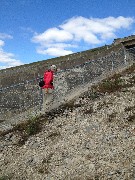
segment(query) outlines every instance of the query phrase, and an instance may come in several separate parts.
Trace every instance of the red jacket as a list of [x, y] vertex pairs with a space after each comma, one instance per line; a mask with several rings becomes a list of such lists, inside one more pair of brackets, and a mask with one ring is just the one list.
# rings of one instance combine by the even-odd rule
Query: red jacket
[[47, 70], [44, 74], [44, 79], [45, 85], [42, 87], [43, 89], [48, 88], [54, 89], [53, 82], [53, 71], [49, 70]]

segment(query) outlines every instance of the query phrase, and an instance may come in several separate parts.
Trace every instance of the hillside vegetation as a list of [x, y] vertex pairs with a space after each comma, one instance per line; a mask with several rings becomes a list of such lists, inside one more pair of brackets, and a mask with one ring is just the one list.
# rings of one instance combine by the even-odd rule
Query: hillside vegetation
[[46, 114], [39, 117], [31, 117], [28, 123], [19, 125], [11, 131], [1, 135], [0, 144], [0, 180], [23, 180], [46, 180], [109, 180], [135, 180], [135, 151], [134, 147], [135, 141], [135, 64], [134, 64], [122, 72], [114, 75], [104, 80], [91, 88], [77, 98]]

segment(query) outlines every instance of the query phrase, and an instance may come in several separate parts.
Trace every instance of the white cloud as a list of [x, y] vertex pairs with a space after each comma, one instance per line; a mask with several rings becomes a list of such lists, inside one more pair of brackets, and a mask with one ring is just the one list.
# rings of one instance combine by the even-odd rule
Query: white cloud
[[48, 29], [42, 33], [38, 34], [38, 33], [34, 34], [33, 39], [32, 37], [32, 42], [39, 44], [39, 46], [37, 49], [37, 53], [41, 54], [45, 54], [55, 56], [67, 55], [69, 53], [74, 53], [72, 49], [78, 46], [85, 45], [89, 46], [105, 44], [107, 43], [107, 41], [118, 37], [116, 35], [119, 30], [124, 29], [129, 29], [130, 26], [135, 22], [133, 18], [120, 16], [115, 18], [116, 17], [110, 17], [99, 19], [101, 18], [85, 18], [80, 16], [78, 17], [74, 17], [66, 21], [58, 27]]
[[52, 48], [43, 49], [39, 49], [36, 51], [40, 54], [50, 55], [55, 56], [62, 56], [74, 53], [71, 51], [65, 50], [61, 48], [52, 47]]
[[5, 33], [0, 33], [0, 39], [12, 39], [14, 38], [10, 35]]
[[4, 44], [5, 44], [3, 40], [0, 40], [0, 47], [4, 46]]
[[61, 30], [57, 28], [52, 28], [47, 30], [43, 33], [35, 36], [34, 35], [33, 41], [38, 42], [42, 42], [40, 43], [45, 42], [52, 42], [50, 43], [56, 42], [60, 42], [72, 40], [73, 38], [72, 34], [64, 30]]
[[[115, 33], [118, 29], [123, 28], [128, 28], [134, 21], [134, 19], [130, 18], [125, 18], [121, 16], [117, 18], [111, 17], [110, 17], [102, 19], [96, 18], [92, 18], [88, 19], [83, 17], [75, 17], [71, 19], [70, 19], [60, 26], [62, 29], [67, 31], [75, 35], [75, 37], [79, 38], [85, 41], [86, 41], [85, 37], [91, 35], [95, 36], [98, 44], [101, 43], [102, 43], [102, 37], [106, 37], [107, 39], [110, 38], [116, 37]], [[91, 44], [93, 44], [97, 42], [90, 38], [88, 41]], [[99, 38], [97, 37], [100, 36]], [[107, 33], [107, 37], [106, 35]]]
[[[15, 66], [18, 66], [24, 64], [19, 60], [15, 59], [14, 54], [10, 53], [4, 51], [3, 47], [5, 44], [6, 43], [2, 40], [0, 40], [0, 69], [3, 69]], [[2, 33], [0, 33], [0, 38], [3, 39], [12, 39], [10, 35]]]
[[20, 37], [25, 39], [29, 40], [29, 37], [34, 34], [35, 34], [35, 32], [32, 28], [28, 27], [21, 27], [23, 26], [19, 27], [20, 33]]
[[10, 53], [4, 52], [2, 48], [0, 48], [0, 69], [3, 69], [15, 66], [18, 66], [23, 64], [21, 61], [14, 58], [14, 54]]
[[31, 33], [35, 33], [35, 32], [32, 28], [28, 27], [20, 27], [20, 29], [24, 32]]
[[104, 23], [109, 26], [113, 28], [113, 29], [128, 28], [134, 21], [134, 19], [132, 18], [127, 18], [120, 16], [117, 18], [111, 17], [105, 18], [102, 20], [100, 21], [103, 23]]

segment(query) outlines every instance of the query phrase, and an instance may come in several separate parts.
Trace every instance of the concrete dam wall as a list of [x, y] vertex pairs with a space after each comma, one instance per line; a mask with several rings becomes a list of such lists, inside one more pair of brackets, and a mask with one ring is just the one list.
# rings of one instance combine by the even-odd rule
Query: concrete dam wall
[[43, 76], [43, 72], [52, 64], [56, 64], [60, 71], [56, 73], [54, 83], [55, 88], [54, 93], [54, 99], [53, 104], [50, 105], [52, 109], [57, 107], [63, 103], [76, 96], [80, 93], [87, 89], [92, 83], [99, 81], [104, 77], [106, 77], [110, 74], [130, 65], [135, 62], [135, 58], [134, 54], [125, 49], [122, 44], [119, 44], [115, 46], [106, 46], [92, 50], [87, 51], [53, 59], [30, 64], [0, 71], [0, 131], [11, 128], [11, 126], [28, 118], [29, 116], [37, 114], [41, 111], [42, 107], [42, 90], [38, 85], [39, 79]]

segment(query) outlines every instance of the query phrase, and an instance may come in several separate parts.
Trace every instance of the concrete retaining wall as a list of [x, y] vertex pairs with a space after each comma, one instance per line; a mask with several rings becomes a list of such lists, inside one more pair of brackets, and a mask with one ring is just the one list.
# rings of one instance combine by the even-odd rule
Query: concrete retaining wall
[[88, 51], [83, 52], [79, 54], [66, 56], [58, 60], [58, 58], [49, 61], [39, 62], [37, 63], [4, 70], [0, 71], [1, 80], [0, 99], [0, 128], [10, 128], [10, 125], [16, 123], [25, 119], [32, 114], [39, 113], [42, 107], [42, 90], [39, 88], [38, 83], [39, 79], [38, 78], [42, 76], [45, 69], [51, 64], [56, 64], [61, 70], [55, 75], [55, 79], [54, 83], [55, 87], [54, 96], [54, 102], [51, 107], [52, 108], [58, 107], [62, 103], [72, 98], [87, 88], [87, 85], [92, 83], [96, 81], [100, 81], [101, 79], [109, 74], [129, 65], [133, 63], [135, 60], [134, 56], [126, 51], [122, 45], [118, 45], [116, 46], [111, 46], [108, 48], [104, 47], [100, 48], [98, 52], [93, 51], [93, 53]]

